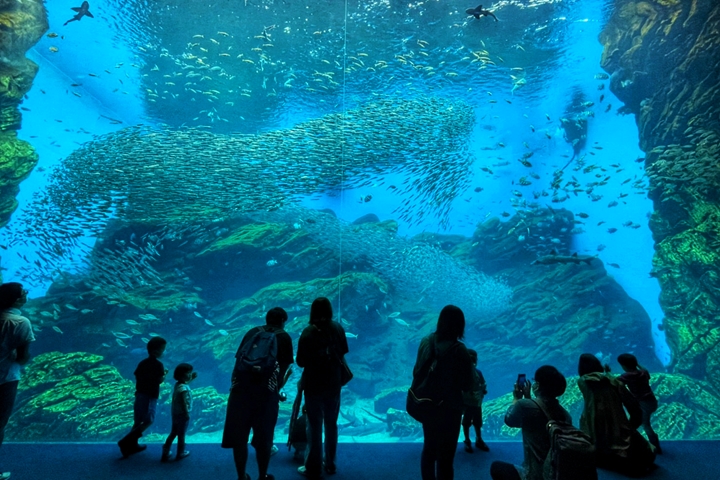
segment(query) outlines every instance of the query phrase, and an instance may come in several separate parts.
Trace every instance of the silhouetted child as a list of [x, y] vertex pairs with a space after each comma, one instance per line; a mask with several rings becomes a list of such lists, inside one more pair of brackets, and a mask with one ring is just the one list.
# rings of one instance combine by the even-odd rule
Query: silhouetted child
[[474, 367], [474, 373], [473, 388], [471, 391], [463, 392], [464, 408], [464, 412], [462, 422], [464, 437], [465, 451], [469, 453], [473, 453], [472, 444], [470, 437], [470, 426], [473, 425], [475, 430], [476, 436], [475, 447], [483, 451], [489, 451], [489, 448], [481, 438], [482, 416], [482, 400], [487, 392], [485, 380], [481, 371], [476, 368], [477, 364], [477, 351], [468, 348], [468, 353], [472, 361]]
[[147, 344], [148, 357], [139, 363], [134, 373], [136, 380], [136, 388], [134, 404], [134, 422], [131, 431], [118, 442], [122, 455], [126, 457], [146, 449], [146, 445], [139, 445], [138, 441], [142, 434], [154, 421], [159, 396], [160, 386], [168, 371], [159, 360], [164, 353], [167, 344], [166, 340], [159, 336], [151, 338]]
[[617, 360], [625, 372], [617, 378], [626, 385], [628, 389], [638, 401], [642, 410], [642, 425], [650, 443], [654, 446], [657, 454], [662, 454], [658, 436], [651, 426], [651, 415], [658, 409], [658, 401], [649, 384], [650, 378], [650, 374], [646, 369], [639, 365], [636, 357], [631, 354], [625, 353], [618, 356]]
[[301, 414], [293, 424], [293, 427], [289, 439], [290, 443], [294, 449], [293, 459], [304, 464], [307, 445], [307, 434], [306, 430], [307, 420], [307, 411], [305, 406], [303, 404]]
[[185, 438], [190, 419], [190, 412], [192, 409], [192, 392], [188, 384], [197, 377], [197, 372], [194, 372], [192, 365], [185, 363], [181, 363], [175, 368], [173, 377], [176, 381], [173, 392], [171, 412], [172, 420], [172, 429], [162, 449], [162, 454], [161, 461], [168, 461], [171, 455], [171, 446], [177, 436], [178, 446], [176, 460], [183, 459], [191, 453], [185, 449]]

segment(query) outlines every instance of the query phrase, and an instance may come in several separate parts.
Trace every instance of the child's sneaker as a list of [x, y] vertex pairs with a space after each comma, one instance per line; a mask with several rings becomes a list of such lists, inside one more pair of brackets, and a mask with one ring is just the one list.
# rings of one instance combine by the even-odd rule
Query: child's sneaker
[[482, 440], [483, 439], [477, 438], [475, 444], [476, 448], [477, 448], [482, 451], [484, 451], [486, 452], [490, 450], [486, 443]]
[[161, 459], [161, 462], [167, 462], [170, 458], [172, 454], [172, 453], [168, 448], [167, 450], [163, 448]]
[[190, 451], [186, 450], [185, 450], [181, 452], [178, 452], [176, 456], [176, 460], [180, 460], [190, 455]]
[[464, 443], [464, 450], [468, 453], [473, 453], [473, 450], [471, 441], [469, 439], [465, 439], [463, 443]]
[[272, 456], [278, 453], [279, 449], [276, 445], [272, 445], [270, 453], [271, 457]]
[[11, 477], [11, 473], [9, 472], [4, 472], [0, 473], [0, 480], [6, 480], [10, 478]]

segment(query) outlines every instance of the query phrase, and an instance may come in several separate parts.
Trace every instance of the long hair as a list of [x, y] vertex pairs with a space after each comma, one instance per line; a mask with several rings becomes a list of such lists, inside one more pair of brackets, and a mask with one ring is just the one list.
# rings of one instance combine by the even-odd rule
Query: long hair
[[462, 311], [459, 307], [452, 305], [447, 305], [441, 310], [438, 320], [435, 334], [439, 340], [459, 340], [464, 337], [465, 321], [464, 313]]
[[586, 353], [581, 355], [579, 360], [578, 367], [578, 374], [581, 376], [591, 373], [603, 373], [604, 369], [602, 364], [598, 358], [591, 354]]
[[3, 312], [11, 308], [23, 294], [23, 288], [22, 284], [15, 282], [8, 282], [0, 285], [0, 312]]
[[319, 297], [314, 300], [311, 306], [309, 323], [312, 325], [319, 325], [331, 322], [333, 314], [332, 303], [325, 297]]

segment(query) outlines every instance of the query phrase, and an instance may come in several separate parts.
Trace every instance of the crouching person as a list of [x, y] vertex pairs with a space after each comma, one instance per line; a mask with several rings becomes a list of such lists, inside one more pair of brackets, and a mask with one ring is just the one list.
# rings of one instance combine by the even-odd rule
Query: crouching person
[[[557, 398], [565, 392], [567, 385], [565, 377], [553, 366], [541, 366], [535, 373], [534, 382], [521, 385], [515, 384], [513, 392], [513, 402], [505, 416], [505, 424], [510, 427], [522, 429], [522, 434], [524, 461], [522, 466], [517, 466], [509, 463], [497, 461], [492, 463], [490, 472], [493, 480], [544, 480], [544, 464], [551, 447], [547, 426], [549, 419], [568, 424], [572, 423], [570, 415], [560, 404]], [[532, 400], [531, 391], [535, 394], [536, 399]]]

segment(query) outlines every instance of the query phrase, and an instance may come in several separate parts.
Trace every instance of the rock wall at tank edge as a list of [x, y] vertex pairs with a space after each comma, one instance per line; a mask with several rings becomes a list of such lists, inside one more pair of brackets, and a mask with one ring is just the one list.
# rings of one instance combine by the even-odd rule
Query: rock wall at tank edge
[[30, 144], [17, 138], [17, 131], [21, 128], [22, 118], [19, 106], [25, 95], [30, 89], [39, 67], [24, 55], [37, 42], [48, 29], [47, 14], [43, 0], [0, 0], [0, 226], [5, 225], [16, 208], [20, 182], [27, 177], [38, 162], [38, 155]]
[[611, 89], [625, 104], [624, 111], [635, 115], [639, 130], [641, 148], [646, 152], [645, 164], [650, 178], [650, 197], [655, 204], [650, 224], [655, 243], [652, 275], [658, 278], [662, 289], [660, 301], [665, 314], [664, 326], [673, 355], [672, 370], [708, 382], [716, 389], [720, 388], [720, 195], [720, 61], [720, 3], [715, 0], [616, 0], [614, 12], [599, 38], [604, 47], [602, 66], [611, 76]]

